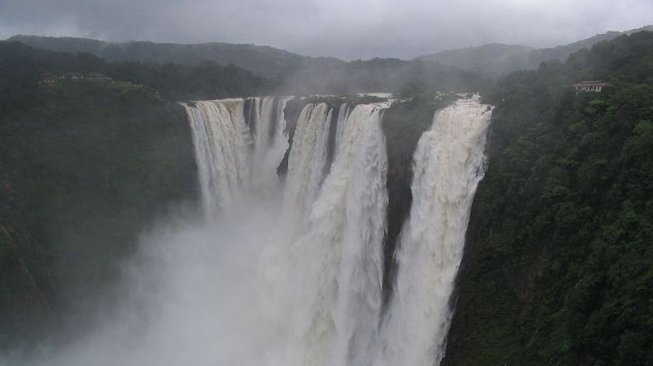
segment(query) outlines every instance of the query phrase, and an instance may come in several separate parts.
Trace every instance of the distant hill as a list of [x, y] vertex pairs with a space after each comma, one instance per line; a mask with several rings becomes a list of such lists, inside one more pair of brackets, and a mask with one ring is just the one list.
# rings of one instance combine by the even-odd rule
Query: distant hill
[[[249, 71], [235, 65], [223, 66], [214, 61], [203, 61], [192, 64], [173, 63], [163, 64], [134, 61], [109, 61], [87, 52], [72, 53], [32, 47], [15, 39], [11, 41], [0, 41], [0, 108], [3, 101], [2, 97], [27, 101], [33, 98], [17, 92], [25, 90], [23, 78], [17, 78], [17, 70], [23, 70], [33, 85], [47, 74], [61, 75], [68, 72], [84, 73], [99, 72], [118, 81], [125, 81], [146, 86], [158, 90], [165, 99], [177, 101], [234, 97], [252, 95], [264, 95], [354, 94], [360, 92], [376, 92], [380, 91], [400, 93], [410, 90], [432, 90], [455, 91], [480, 90], [487, 80], [474, 73], [438, 63], [392, 59], [377, 59], [347, 62], [326, 58], [306, 58], [278, 77], [266, 78], [254, 75]], [[76, 44], [89, 43], [92, 48], [104, 42], [85, 40]]]
[[418, 57], [417, 60], [438, 62], [447, 65], [473, 71], [479, 71], [487, 75], [494, 76], [500, 75], [513, 70], [519, 65], [528, 60], [531, 52], [536, 50], [527, 46], [499, 44], [494, 43], [475, 47], [447, 50], [431, 54]]
[[475, 47], [447, 50], [442, 51], [417, 57], [417, 60], [437, 62], [466, 70], [478, 72], [484, 75], [495, 77], [503, 75], [515, 70], [536, 69], [542, 62], [554, 60], [564, 61], [571, 54], [584, 48], [588, 48], [600, 42], [611, 40], [623, 34], [630, 34], [640, 31], [653, 31], [653, 25], [623, 32], [610, 32], [599, 34], [589, 38], [568, 44], [555, 47], [538, 49], [517, 45], [491, 44]]
[[259, 76], [274, 77], [290, 72], [310, 58], [267, 46], [260, 46], [245, 44], [213, 43], [189, 44], [159, 43], [143, 41], [136, 41], [124, 43], [115, 43], [83, 38], [63, 37], [49, 37], [18, 35], [7, 39], [11, 41], [18, 41], [35, 48], [46, 49], [63, 52], [86, 52], [97, 56], [109, 61], [136, 61], [162, 64], [166, 63], [195, 64], [206, 60], [214, 61], [222, 65], [232, 64], [251, 71]]
[[279, 82], [277, 89], [279, 93], [299, 95], [312, 94], [336, 94], [343, 95], [354, 94], [358, 92], [390, 92], [401, 95], [407, 93], [411, 94], [417, 91], [423, 92], [436, 90], [461, 92], [471, 90], [481, 90], [488, 81], [477, 73], [438, 63], [415, 60], [409, 61], [390, 58], [375, 58], [370, 60], [358, 60], [345, 63], [320, 62], [313, 62], [307, 63]]

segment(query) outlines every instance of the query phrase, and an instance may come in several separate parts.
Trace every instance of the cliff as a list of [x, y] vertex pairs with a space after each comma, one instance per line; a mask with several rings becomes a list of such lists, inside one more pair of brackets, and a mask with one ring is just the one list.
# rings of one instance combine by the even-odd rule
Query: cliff
[[[456, 310], [449, 336], [445, 365], [516, 364], [542, 365], [559, 364], [570, 365], [595, 364], [643, 365], [653, 363], [653, 305], [649, 299], [653, 283], [653, 236], [653, 184], [653, 109], [650, 104], [653, 97], [653, 33], [643, 32], [622, 37], [576, 54], [563, 64], [544, 64], [538, 71], [514, 73], [498, 83], [494, 92], [488, 96], [496, 105], [490, 138], [488, 171], [477, 192], [468, 229], [466, 251], [458, 278], [458, 293], [454, 301]], [[606, 80], [612, 85], [601, 93], [575, 94], [568, 85], [583, 74]]]

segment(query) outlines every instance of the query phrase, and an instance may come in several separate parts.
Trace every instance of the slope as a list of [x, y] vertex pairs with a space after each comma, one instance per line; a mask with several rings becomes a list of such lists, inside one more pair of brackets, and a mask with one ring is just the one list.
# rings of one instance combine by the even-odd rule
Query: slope
[[571, 54], [584, 48], [588, 48], [602, 41], [608, 41], [624, 34], [630, 34], [645, 30], [653, 31], [653, 25], [623, 32], [611, 31], [565, 45], [549, 48], [536, 49], [519, 45], [489, 44], [475, 47], [447, 50], [442, 51], [417, 57], [416, 60], [427, 60], [457, 67], [461, 69], [475, 71], [488, 76], [496, 77], [504, 75], [512, 71], [519, 70], [536, 69], [542, 62], [554, 60], [564, 61]]
[[[444, 365], [515, 364], [542, 365], [644, 365], [653, 363], [653, 304], [650, 300], [653, 282], [653, 132], [653, 32], [640, 32], [598, 44], [590, 50], [583, 50], [572, 55], [567, 62], [544, 64], [536, 71], [515, 72], [500, 80], [487, 100], [496, 105], [490, 138], [489, 169], [477, 192], [467, 236], [467, 247], [459, 275], [459, 292]], [[601, 93], [576, 94], [569, 85], [579, 79], [604, 79], [612, 85]]]
[[49, 37], [18, 35], [8, 39], [12, 41], [19, 41], [33, 47], [38, 48], [64, 52], [86, 52], [97, 56], [109, 61], [134, 61], [163, 64], [167, 63], [194, 64], [207, 60], [214, 61], [222, 65], [233, 64], [265, 77], [274, 77], [288, 72], [303, 62], [306, 57], [270, 47], [244, 44], [214, 43], [188, 44], [161, 43], [138, 41], [123, 43], [115, 43], [83, 38], [61, 37]]

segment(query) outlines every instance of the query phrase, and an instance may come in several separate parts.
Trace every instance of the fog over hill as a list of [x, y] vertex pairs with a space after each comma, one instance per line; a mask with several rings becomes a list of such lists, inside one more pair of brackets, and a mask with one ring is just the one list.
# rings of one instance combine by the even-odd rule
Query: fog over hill
[[510, 71], [532, 69], [536, 69], [542, 62], [554, 60], [563, 61], [571, 54], [584, 48], [588, 48], [600, 42], [613, 39], [623, 34], [630, 34], [642, 30], [653, 31], [653, 25], [623, 32], [611, 31], [600, 34], [568, 44], [550, 48], [535, 48], [518, 45], [510, 45], [494, 43], [475, 47], [446, 50], [417, 57], [416, 60], [433, 61], [467, 70], [479, 72], [485, 75], [494, 77], [506, 74]]
[[[251, 71], [260, 76], [273, 77], [286, 73], [308, 61], [310, 58], [272, 47], [247, 44], [235, 44], [215, 42], [210, 43], [192, 44], [159, 43], [144, 41], [121, 43], [106, 42], [92, 39], [68, 37], [46, 37], [18, 35], [7, 39], [11, 41], [19, 41], [32, 47], [64, 52], [86, 52], [97, 56], [109, 61], [138, 61], [148, 63], [170, 63], [193, 64], [208, 60], [214, 61], [222, 65], [233, 64]], [[340, 62], [333, 59], [325, 59], [325, 61]]]
[[[317, 68], [331, 73], [333, 69], [346, 68], [346, 62], [332, 57], [310, 57], [267, 46], [215, 42], [194, 44], [160, 43], [145, 41], [138, 41], [119, 43], [83, 38], [67, 37], [51, 37], [18, 35], [7, 39], [11, 41], [19, 41], [32, 47], [65, 52], [87, 52], [109, 61], [137, 61], [147, 63], [170, 63], [193, 64], [208, 60], [214, 61], [222, 65], [232, 64], [251, 71], [259, 76], [274, 78], [294, 73], [298, 70], [310, 69], [313, 73]], [[571, 54], [583, 48], [588, 48], [597, 43], [613, 39], [620, 35], [643, 30], [653, 31], [653, 25], [621, 32], [611, 31], [567, 44], [549, 48], [536, 48], [520, 45], [512, 45], [492, 43], [474, 47], [451, 49], [416, 57], [415, 61], [425, 62], [429, 61], [494, 78], [516, 70], [536, 69], [542, 62], [554, 60], [563, 61]], [[387, 63], [397, 63], [396, 59], [387, 59]]]

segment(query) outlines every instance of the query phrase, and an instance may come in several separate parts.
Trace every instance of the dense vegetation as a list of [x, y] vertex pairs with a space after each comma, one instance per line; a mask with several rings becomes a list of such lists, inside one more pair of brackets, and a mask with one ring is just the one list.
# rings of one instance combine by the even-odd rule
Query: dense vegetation
[[456, 67], [463, 70], [473, 71], [489, 77], [496, 77], [503, 76], [512, 71], [537, 69], [542, 62], [556, 61], [564, 61], [572, 54], [582, 49], [590, 47], [600, 42], [613, 39], [623, 34], [628, 34], [643, 30], [653, 31], [653, 25], [621, 33], [612, 31], [568, 44], [550, 48], [544, 48], [536, 49], [529, 47], [515, 45], [495, 44], [489, 44], [475, 47], [447, 50], [418, 57], [418, 60], [437, 62], [442, 64]]
[[327, 94], [348, 95], [360, 92], [399, 92], [406, 88], [430, 90], [455, 91], [477, 90], [487, 84], [487, 80], [474, 71], [463, 71], [458, 66], [421, 60], [410, 61], [379, 58], [346, 62], [331, 58], [316, 58], [304, 57], [268, 47], [214, 43], [187, 45], [144, 42], [110, 43], [89, 39], [25, 36], [15, 36], [10, 41], [18, 41], [41, 50], [80, 52], [87, 59], [100, 57], [108, 62], [104, 66], [95, 64], [95, 71], [102, 71], [116, 79], [139, 83], [159, 89], [162, 94], [176, 100], [203, 99], [232, 96], [272, 94], [279, 95], [296, 95]]
[[[653, 154], [653, 33], [643, 32], [621, 37], [575, 54], [565, 63], [543, 64], [538, 71], [513, 73], [499, 82], [486, 99], [496, 105], [490, 139], [489, 171], [479, 187], [473, 207], [465, 256], [459, 276], [459, 293], [444, 365], [527, 364], [532, 365], [653, 365]], [[578, 79], [604, 79], [612, 85], [601, 93], [575, 94], [569, 86]]]
[[[0, 127], [0, 348], [9, 346], [15, 341], [40, 335], [45, 325], [56, 323], [64, 309], [72, 311], [79, 325], [84, 324], [83, 315], [87, 300], [97, 300], [119, 272], [117, 268], [122, 258], [131, 253], [142, 230], [172, 207], [194, 198], [195, 170], [189, 132], [184, 111], [179, 105], [162, 100], [154, 90], [122, 83], [86, 83], [67, 81], [46, 85], [29, 78], [31, 70], [26, 63], [24, 73], [2, 73], [3, 83]], [[7, 70], [7, 58], [2, 58], [2, 71]]]
[[109, 62], [87, 53], [71, 54], [31, 48], [19, 42], [0, 42], [0, 101], [1, 105], [31, 104], [37, 96], [37, 83], [48, 74], [59, 76], [69, 73], [79, 73], [84, 74], [94, 72], [103, 73], [117, 81], [123, 81], [156, 89], [163, 98], [172, 101], [179, 101], [195, 99], [210, 99], [260, 94], [269, 89], [269, 82], [233, 65], [222, 66], [212, 61], [206, 61], [191, 65], [173, 64], [149, 64], [137, 62]]

